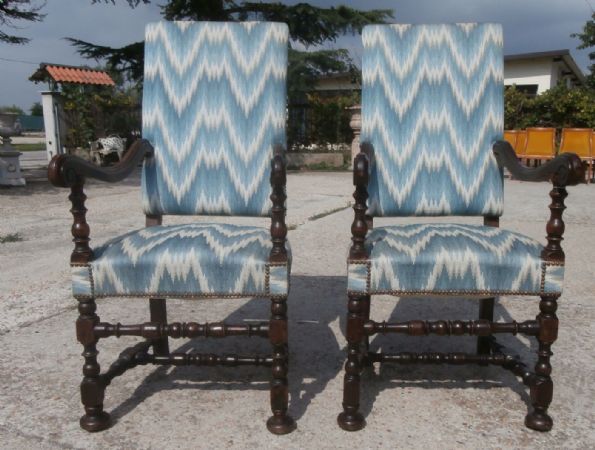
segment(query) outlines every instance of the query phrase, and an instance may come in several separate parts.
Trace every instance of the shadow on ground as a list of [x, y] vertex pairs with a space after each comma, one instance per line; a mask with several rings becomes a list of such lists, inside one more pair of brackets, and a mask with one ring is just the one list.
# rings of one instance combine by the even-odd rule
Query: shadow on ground
[[[289, 300], [290, 352], [289, 386], [290, 394], [290, 413], [297, 421], [306, 413], [311, 402], [325, 389], [329, 382], [339, 376], [341, 380], [345, 354], [346, 281], [344, 277], [294, 276]], [[427, 389], [506, 388], [513, 390], [528, 406], [529, 397], [522, 383], [510, 373], [498, 367], [414, 365], [376, 365], [374, 369], [365, 368], [362, 378], [361, 411], [365, 416], [369, 415], [376, 399], [383, 390], [415, 387]], [[136, 389], [130, 397], [124, 400], [110, 412], [116, 422], [157, 392], [169, 390], [263, 390], [263, 402], [268, 402], [269, 369], [261, 367], [157, 367]], [[402, 321], [417, 319], [475, 319], [479, 302], [469, 299], [407, 298], [399, 300], [388, 318], [375, 315], [375, 306], [386, 310], [386, 302], [395, 302], [395, 299], [372, 297], [372, 317], [377, 320]], [[476, 337], [411, 337], [400, 335], [377, 335], [371, 341], [371, 348], [388, 352], [401, 351], [475, 351]], [[228, 354], [270, 354], [270, 344], [263, 338], [230, 337], [223, 339], [195, 339], [178, 346], [176, 340], [170, 339], [170, 351]], [[269, 314], [269, 302], [262, 299], [252, 299], [221, 320], [230, 323], [242, 323], [245, 319], [266, 321]], [[522, 356], [532, 369], [533, 358], [526, 357], [535, 353], [536, 345], [529, 347], [517, 337], [509, 336], [502, 340], [510, 352]], [[495, 316], [500, 322], [513, 320], [505, 308], [497, 304]], [[338, 397], [334, 405], [328, 405], [329, 414], [340, 413], [342, 399]], [[175, 322], [175, 310], [169, 307], [170, 320]], [[205, 322], [199, 317], [187, 317], [187, 321]], [[336, 326], [340, 324], [340, 335], [337, 339]]]

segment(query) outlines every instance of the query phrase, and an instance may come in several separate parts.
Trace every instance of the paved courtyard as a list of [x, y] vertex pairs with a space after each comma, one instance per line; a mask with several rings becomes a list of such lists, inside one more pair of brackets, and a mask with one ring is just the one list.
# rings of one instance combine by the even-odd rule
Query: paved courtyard
[[[68, 192], [38, 181], [20, 189], [0, 189], [0, 236], [18, 232], [23, 241], [0, 243], [0, 447], [8, 449], [99, 448], [398, 448], [595, 448], [595, 385], [593, 381], [595, 362], [595, 207], [595, 185], [570, 187], [565, 216], [566, 288], [559, 305], [560, 334], [553, 348], [554, 399], [550, 411], [555, 423], [552, 432], [543, 435], [523, 427], [529, 395], [520, 382], [508, 372], [495, 367], [455, 366], [384, 366], [363, 372], [362, 407], [368, 426], [358, 433], [342, 432], [335, 423], [341, 408], [343, 365], [345, 358], [345, 262], [353, 212], [348, 207], [352, 190], [350, 173], [292, 173], [288, 179], [288, 208], [289, 238], [293, 249], [292, 287], [289, 303], [291, 361], [290, 374], [290, 410], [299, 428], [288, 436], [273, 436], [266, 431], [265, 421], [268, 416], [268, 370], [261, 368], [171, 368], [139, 367], [114, 380], [106, 392], [105, 407], [116, 423], [110, 430], [91, 435], [79, 429], [78, 420], [82, 413], [78, 385], [81, 379], [82, 349], [75, 338], [76, 301], [71, 297], [68, 260], [72, 248]], [[139, 176], [120, 184], [89, 183], [87, 191], [92, 244], [145, 225], [140, 205]], [[549, 185], [506, 180], [506, 208], [500, 225], [544, 241]], [[374, 296], [371, 316], [376, 320], [395, 320], [451, 318], [472, 319], [477, 317], [477, 302], [469, 299], [399, 299]], [[170, 321], [236, 321], [268, 318], [267, 301], [229, 299], [196, 301], [170, 300], [168, 311]], [[474, 350], [474, 338], [415, 338], [378, 336], [371, 345], [396, 350]], [[132, 323], [148, 321], [148, 303], [142, 299], [99, 299], [97, 312], [103, 321]], [[169, 341], [172, 350], [184, 351], [192, 348], [221, 353], [268, 351], [267, 341], [229, 338], [224, 340]], [[537, 299], [508, 297], [500, 299], [495, 313], [500, 320], [529, 320], [537, 314]], [[134, 338], [100, 340], [100, 362], [105, 369]], [[506, 345], [532, 363], [537, 344], [523, 337], [507, 336]], [[263, 219], [241, 219], [234, 222], [269, 225]], [[178, 223], [196, 218], [168, 217], [164, 223]], [[377, 224], [416, 221], [412, 219], [377, 220]], [[461, 222], [476, 223], [480, 220], [465, 218]]]

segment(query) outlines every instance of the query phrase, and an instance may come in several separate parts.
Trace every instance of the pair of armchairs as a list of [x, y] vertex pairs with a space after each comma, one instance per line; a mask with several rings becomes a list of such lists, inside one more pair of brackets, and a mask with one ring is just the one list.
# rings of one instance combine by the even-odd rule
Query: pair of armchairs
[[[105, 388], [115, 377], [140, 364], [179, 365], [261, 365], [271, 367], [271, 416], [266, 424], [271, 432], [284, 435], [296, 427], [288, 412], [288, 356], [287, 303], [291, 259], [285, 222], [285, 83], [288, 41], [287, 26], [277, 23], [160, 23], [147, 25], [143, 103], [143, 139], [135, 143], [118, 166], [102, 169], [73, 156], [59, 155], [50, 162], [49, 177], [53, 184], [71, 188], [74, 248], [71, 258], [74, 297], [80, 302], [76, 336], [85, 349], [81, 393], [85, 414], [79, 423], [87, 431], [107, 429], [111, 420], [103, 408]], [[343, 410], [338, 425], [347, 430], [361, 429], [366, 422], [359, 412], [360, 371], [375, 362], [411, 362], [496, 364], [513, 371], [530, 387], [533, 407], [526, 420], [527, 427], [548, 431], [553, 424], [547, 412], [552, 396], [550, 347], [557, 337], [556, 300], [561, 294], [564, 254], [561, 248], [565, 186], [582, 181], [580, 159], [567, 153], [534, 170], [521, 167], [509, 144], [500, 141], [503, 126], [502, 33], [498, 24], [368, 26], [364, 30], [362, 150], [354, 162], [355, 210], [348, 264], [348, 323]], [[86, 177], [115, 183], [133, 172], [141, 160], [143, 205], [147, 227], [115, 238], [92, 250], [83, 189]], [[497, 228], [503, 205], [503, 166], [519, 179], [554, 181], [546, 247], [524, 236]], [[370, 298], [374, 294], [473, 296], [480, 301], [480, 320], [385, 323], [370, 321]], [[166, 298], [259, 297], [271, 299], [271, 316], [269, 322], [245, 325], [218, 323], [167, 323]], [[478, 354], [403, 353], [383, 354], [369, 350], [369, 335], [388, 332], [415, 335], [478, 335]], [[234, 335], [259, 336], [270, 339], [273, 353], [265, 356], [229, 356], [169, 352], [168, 338], [223, 337]], [[96, 298], [117, 296], [149, 298], [151, 322], [129, 325], [102, 323], [96, 313]], [[535, 321], [493, 323], [494, 297], [498, 295], [540, 295], [540, 312]], [[538, 361], [532, 373], [517, 359], [504, 355], [491, 335], [504, 332], [523, 333], [539, 339]], [[271, 229], [215, 223], [162, 226], [162, 215], [222, 215], [271, 217]], [[400, 225], [372, 228], [373, 216], [483, 215], [484, 225], [436, 224]], [[128, 350], [103, 374], [97, 361], [99, 339], [125, 335], [142, 337], [146, 340]]]

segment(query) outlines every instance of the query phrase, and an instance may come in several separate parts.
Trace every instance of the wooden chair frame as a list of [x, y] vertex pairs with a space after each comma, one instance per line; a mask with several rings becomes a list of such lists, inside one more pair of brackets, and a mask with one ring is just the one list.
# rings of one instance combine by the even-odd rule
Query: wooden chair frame
[[[479, 308], [479, 320], [443, 320], [433, 321], [415, 320], [397, 323], [376, 322], [370, 319], [370, 306], [371, 296], [348, 295], [347, 331], [347, 361], [345, 365], [343, 411], [338, 417], [338, 425], [349, 432], [362, 429], [367, 422], [359, 411], [360, 393], [360, 374], [364, 368], [376, 362], [448, 364], [460, 365], [466, 363], [501, 366], [521, 378], [523, 383], [529, 387], [532, 407], [525, 419], [525, 426], [540, 431], [550, 431], [553, 422], [547, 411], [552, 400], [553, 388], [550, 359], [552, 345], [557, 338], [558, 320], [555, 314], [559, 295], [541, 296], [540, 311], [535, 320], [521, 322], [499, 323], [493, 321], [494, 298], [481, 298]], [[571, 153], [562, 154], [538, 168], [529, 168], [521, 165], [511, 145], [505, 141], [498, 141], [492, 149], [499, 165], [508, 169], [515, 178], [524, 181], [552, 181], [550, 216], [547, 226], [547, 244], [542, 253], [542, 259], [556, 263], [562, 263], [565, 257], [561, 245], [564, 226], [562, 215], [567, 194], [566, 186], [578, 184], [584, 181], [584, 170], [579, 157]], [[477, 353], [402, 352], [393, 354], [380, 353], [369, 349], [369, 337], [379, 333], [398, 333], [414, 336], [423, 336], [431, 334], [446, 336], [467, 334], [477, 336]], [[350, 260], [365, 260], [369, 258], [365, 246], [366, 233], [372, 226], [372, 218], [366, 215], [367, 208], [369, 169], [373, 163], [374, 150], [370, 143], [362, 143], [360, 152], [354, 159], [353, 180], [355, 187], [354, 220], [352, 226], [352, 243], [349, 254]], [[536, 337], [539, 344], [537, 353], [538, 359], [533, 372], [515, 356], [507, 355], [493, 335], [498, 333], [518, 333]], [[485, 226], [499, 226], [499, 217], [484, 217]]]
[[[273, 415], [266, 421], [269, 431], [276, 434], [285, 434], [295, 430], [295, 421], [287, 414], [288, 402], [288, 361], [287, 298], [271, 298], [271, 316], [269, 322], [245, 325], [237, 325], [222, 323], [167, 323], [166, 298], [150, 298], [150, 322], [129, 325], [102, 323], [96, 313], [95, 298], [78, 299], [79, 316], [76, 322], [76, 335], [84, 350], [83, 379], [80, 388], [85, 412], [80, 421], [81, 428], [91, 432], [100, 431], [110, 427], [110, 416], [103, 408], [105, 390], [115, 377], [136, 366], [150, 364], [159, 365], [228, 366], [253, 365], [270, 367], [272, 378], [270, 389], [270, 402]], [[84, 188], [85, 178], [92, 178], [111, 183], [121, 181], [131, 174], [143, 159], [153, 157], [153, 148], [147, 140], [139, 140], [134, 143], [121, 162], [113, 167], [101, 168], [75, 156], [67, 155], [57, 155], [51, 160], [48, 170], [48, 178], [54, 186], [70, 188], [71, 213], [75, 219], [71, 230], [75, 247], [71, 255], [71, 263], [85, 264], [93, 260], [93, 252], [89, 245], [90, 228], [86, 221], [86, 213]], [[168, 338], [187, 338], [204, 337], [221, 338], [227, 336], [257, 336], [269, 339], [273, 350], [271, 355], [259, 356], [218, 355], [195, 353], [177, 353], [169, 351]], [[287, 263], [288, 257], [285, 245], [287, 232], [285, 221], [286, 171], [282, 150], [278, 147], [272, 160], [271, 183], [272, 212], [270, 229], [272, 244], [269, 262], [278, 264]], [[112, 336], [141, 336], [145, 341], [126, 349], [107, 371], [101, 373], [97, 358], [97, 344], [99, 340]], [[146, 227], [160, 225], [162, 221], [162, 216], [146, 216]]]

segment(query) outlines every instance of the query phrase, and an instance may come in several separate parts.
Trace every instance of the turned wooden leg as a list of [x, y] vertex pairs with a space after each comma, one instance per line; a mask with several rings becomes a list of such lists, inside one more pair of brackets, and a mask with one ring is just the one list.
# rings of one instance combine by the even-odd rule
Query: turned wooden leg
[[[166, 299], [162, 298], [149, 298], [150, 306], [150, 318], [151, 322], [158, 322], [163, 324], [167, 324], [167, 320]], [[165, 356], [169, 355], [168, 337], [164, 336], [163, 338], [156, 339], [152, 341], [153, 352], [157, 356]]]
[[[362, 312], [364, 320], [364, 323], [370, 319], [371, 296], [370, 295], [362, 297]], [[372, 366], [372, 361], [368, 357], [369, 350], [370, 344], [370, 337], [367, 335], [365, 335], [364, 340], [364, 351], [362, 361], [362, 365], [366, 367]]]
[[98, 340], [95, 336], [93, 330], [94, 326], [99, 322], [99, 318], [96, 314], [96, 305], [94, 299], [79, 299], [79, 317], [76, 323], [77, 340], [85, 347], [82, 355], [85, 360], [83, 368], [83, 373], [84, 377], [80, 387], [81, 391], [81, 399], [85, 409], [85, 415], [80, 418], [80, 426], [87, 431], [92, 432], [100, 431], [106, 429], [110, 426], [110, 415], [103, 411], [103, 404], [105, 388], [105, 384], [100, 377], [100, 366], [97, 361], [98, 352], [96, 346]]
[[350, 296], [348, 302], [347, 330], [348, 352], [348, 356], [345, 368], [343, 402], [343, 411], [337, 418], [339, 426], [343, 429], [349, 431], [356, 431], [362, 429], [365, 425], [365, 421], [362, 415], [359, 411], [360, 391], [361, 355], [361, 345], [364, 335], [363, 329], [364, 317], [363, 309], [365, 301], [363, 297], [355, 296]]
[[[488, 320], [492, 323], [494, 316], [494, 308], [495, 298], [485, 298], [480, 300], [479, 309], [479, 320]], [[491, 350], [491, 340], [494, 338], [491, 336], [478, 336], [477, 341], [477, 353], [482, 355], [486, 355], [490, 354]]]
[[547, 414], [547, 410], [552, 400], [553, 392], [553, 384], [550, 376], [551, 372], [550, 357], [552, 353], [550, 349], [553, 342], [557, 339], [558, 325], [558, 319], [555, 313], [557, 308], [557, 297], [550, 297], [542, 296], [540, 303], [540, 313], [537, 317], [540, 329], [537, 337], [539, 342], [538, 351], [538, 358], [535, 368], [535, 373], [534, 378], [530, 386], [530, 396], [533, 409], [527, 415], [525, 421], [525, 425], [530, 428], [539, 431], [547, 431], [551, 430], [553, 423], [552, 418]]
[[270, 432], [276, 434], [287, 434], [294, 430], [296, 426], [294, 420], [287, 414], [288, 404], [288, 381], [287, 377], [288, 369], [288, 344], [287, 309], [286, 298], [274, 298], [271, 304], [271, 316], [269, 334], [269, 338], [273, 348], [272, 378], [270, 392], [271, 407], [273, 415], [267, 420], [267, 427]]

